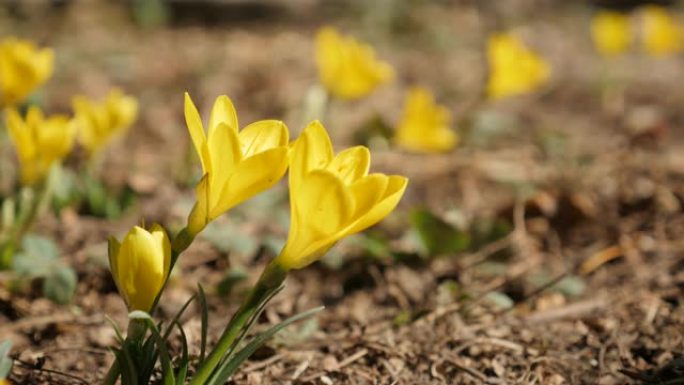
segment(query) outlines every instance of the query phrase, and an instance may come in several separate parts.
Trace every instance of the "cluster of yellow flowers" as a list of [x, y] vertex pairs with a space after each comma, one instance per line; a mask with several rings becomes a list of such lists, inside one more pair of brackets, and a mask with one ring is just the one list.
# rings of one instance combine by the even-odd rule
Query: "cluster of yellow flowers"
[[[640, 36], [644, 52], [657, 57], [671, 55], [681, 52], [684, 47], [684, 30], [663, 6], [650, 5], [637, 10], [641, 21], [641, 27]], [[598, 11], [592, 20], [591, 29], [592, 38], [597, 50], [605, 56], [614, 56], [625, 53], [635, 39], [635, 32], [632, 26], [630, 14], [614, 11]]]
[[103, 102], [94, 102], [82, 96], [77, 96], [73, 98], [74, 118], [59, 114], [46, 117], [38, 106], [30, 106], [25, 117], [22, 117], [17, 106], [22, 103], [41, 85], [52, 75], [54, 67], [54, 52], [48, 48], [38, 49], [33, 42], [10, 37], [0, 41], [0, 105], [5, 108], [5, 122], [8, 129], [10, 138], [16, 148], [21, 170], [21, 181], [23, 185], [34, 185], [44, 180], [52, 164], [61, 161], [71, 152], [77, 136], [80, 145], [91, 155], [99, 151], [117, 135], [126, 130], [137, 117], [138, 104], [135, 98], [125, 95], [118, 89], [112, 90]]
[[[372, 47], [353, 38], [341, 35], [331, 27], [324, 27], [318, 33], [316, 39], [316, 60], [320, 81], [332, 95], [342, 99], [357, 99], [367, 95], [379, 86], [391, 80], [394, 76], [393, 70], [387, 63], [376, 60], [374, 51]], [[551, 72], [549, 64], [514, 35], [501, 33], [493, 36], [488, 41], [487, 54], [489, 65], [489, 77], [487, 85], [487, 97], [492, 100], [531, 92], [538, 89], [548, 81]], [[403, 115], [397, 127], [395, 142], [404, 149], [416, 152], [442, 152], [452, 150], [458, 144], [458, 136], [451, 128], [451, 115], [446, 108], [435, 103], [435, 99], [428, 89], [413, 86], [407, 93]]]
[[[283, 122], [272, 120], [257, 121], [239, 130], [237, 114], [231, 100], [225, 95], [216, 99], [209, 118], [208, 133], [204, 131], [201, 118], [190, 97], [185, 95], [185, 116], [189, 132], [202, 165], [203, 176], [196, 189], [196, 203], [189, 216], [186, 231], [192, 239], [210, 222], [233, 207], [275, 184], [289, 168], [291, 219], [290, 232], [285, 246], [274, 262], [285, 271], [302, 268], [318, 259], [340, 239], [363, 230], [377, 223], [395, 208], [403, 194], [408, 182], [406, 177], [375, 173], [369, 175], [370, 151], [364, 146], [353, 147], [334, 155], [329, 136], [321, 123], [316, 120], [306, 127], [300, 137], [292, 143], [288, 143], [289, 131]], [[161, 227], [154, 225], [150, 231], [135, 226], [126, 236], [121, 244], [114, 238], [110, 239], [110, 266], [118, 287], [131, 310], [149, 310], [167, 278], [172, 254], [169, 238]]]

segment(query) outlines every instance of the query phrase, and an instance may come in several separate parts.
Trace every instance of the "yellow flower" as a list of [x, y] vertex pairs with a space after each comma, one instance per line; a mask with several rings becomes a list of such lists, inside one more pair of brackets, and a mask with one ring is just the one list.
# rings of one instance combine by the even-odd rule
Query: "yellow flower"
[[668, 12], [665, 8], [657, 6], [648, 6], [643, 8], [642, 12], [643, 30], [643, 42], [644, 50], [649, 54], [655, 56], [664, 56], [677, 53], [681, 51], [683, 47], [684, 34], [682, 29]]
[[109, 240], [109, 262], [112, 275], [119, 291], [128, 306], [129, 310], [136, 310], [149, 311], [168, 277], [171, 259], [171, 248], [169, 238], [161, 226], [154, 224], [148, 231], [141, 227], [135, 226], [130, 230], [121, 243], [112, 236]]
[[488, 42], [489, 78], [487, 89], [488, 96], [492, 99], [497, 99], [509, 96], [531, 92], [543, 85], [548, 80], [550, 73], [550, 67], [539, 55], [527, 48], [522, 41], [509, 34], [498, 34], [491, 37]]
[[289, 178], [291, 215], [291, 224], [287, 243], [274, 263], [286, 270], [303, 268], [318, 259], [341, 238], [361, 231], [379, 222], [395, 208], [403, 194], [409, 180], [402, 176], [388, 176], [380, 173], [368, 174], [370, 163], [370, 153], [366, 147], [360, 146], [349, 148], [334, 156], [332, 146], [326, 130], [317, 120], [306, 127], [301, 136], [294, 142], [291, 155]]
[[45, 82], [52, 75], [54, 63], [54, 53], [50, 48], [39, 49], [31, 42], [10, 37], [0, 41], [0, 106], [14, 105], [23, 102], [34, 90]]
[[360, 42], [353, 38], [340, 35], [333, 27], [323, 27], [316, 36], [316, 61], [318, 68], [320, 82], [335, 96], [344, 99], [358, 99], [370, 93], [378, 86], [391, 80], [395, 74], [388, 63], [376, 60], [374, 50], [370, 45]]
[[24, 120], [16, 109], [6, 109], [6, 122], [11, 140], [16, 148], [21, 168], [21, 180], [23, 185], [32, 185], [43, 180], [47, 174], [51, 165], [56, 162], [61, 161], [69, 153], [72, 148], [76, 131], [72, 120], [65, 116], [57, 115], [46, 118], [38, 107], [31, 105]]
[[72, 102], [78, 124], [79, 132], [79, 143], [91, 154], [98, 152], [104, 148], [108, 143], [118, 135], [126, 131], [137, 117], [138, 111], [138, 102], [134, 97], [125, 95], [118, 89], [112, 89], [104, 101], [100, 102], [94, 102], [82, 96], [78, 96], [74, 97]]
[[451, 122], [451, 113], [443, 106], [437, 105], [432, 94], [427, 89], [416, 87], [410, 90], [406, 98], [403, 118], [399, 124], [396, 136], [396, 143], [409, 151], [424, 152], [439, 152], [451, 150], [455, 147], [458, 141], [458, 135], [450, 128]]
[[593, 18], [591, 24], [591, 33], [594, 44], [599, 53], [606, 56], [614, 56], [624, 53], [629, 47], [633, 38], [629, 17], [625, 13], [605, 10], [596, 13]]
[[208, 131], [206, 134], [199, 113], [187, 92], [185, 98], [185, 119], [196, 151], [200, 159], [204, 176], [196, 188], [197, 201], [188, 219], [188, 231], [192, 234], [197, 234], [211, 221], [233, 207], [272, 186], [284, 175], [288, 165], [288, 150], [289, 132], [284, 122], [273, 120], [261, 120], [251, 124], [239, 131], [237, 114], [231, 101], [225, 94], [216, 99], [211, 112], [208, 124]]

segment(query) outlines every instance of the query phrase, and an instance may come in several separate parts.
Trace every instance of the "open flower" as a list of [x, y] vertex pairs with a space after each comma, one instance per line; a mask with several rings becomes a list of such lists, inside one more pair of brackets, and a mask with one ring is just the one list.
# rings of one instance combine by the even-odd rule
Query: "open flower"
[[353, 38], [340, 35], [333, 27], [323, 27], [316, 36], [316, 59], [320, 81], [330, 93], [339, 98], [346, 99], [357, 99], [369, 94], [378, 86], [391, 80], [394, 75], [393, 69], [387, 63], [377, 60], [373, 49], [370, 45], [360, 42]]
[[531, 92], [539, 88], [548, 80], [550, 73], [550, 67], [541, 57], [531, 50], [519, 39], [509, 34], [497, 34], [489, 38], [487, 50], [490, 71], [487, 89], [488, 96], [492, 99], [497, 99], [509, 96]]
[[38, 49], [33, 42], [10, 37], [0, 41], [0, 106], [16, 105], [24, 101], [35, 89], [41, 85], [52, 75], [54, 63], [54, 53], [50, 48]]
[[166, 280], [169, 273], [171, 258], [171, 248], [169, 239], [165, 231], [160, 225], [154, 224], [148, 231], [138, 226], [133, 227], [120, 243], [112, 236], [109, 240], [109, 262], [112, 275], [119, 291], [128, 306], [129, 310], [136, 310], [149, 311]]
[[422, 152], [441, 152], [453, 149], [457, 143], [459, 136], [450, 128], [451, 122], [451, 113], [444, 107], [435, 103], [434, 96], [426, 89], [419, 87], [413, 87], [409, 92], [406, 98], [403, 117], [398, 126], [395, 140], [399, 146], [411, 151]]
[[185, 98], [185, 119], [196, 151], [200, 159], [204, 176], [196, 188], [197, 201], [188, 219], [188, 231], [192, 234], [197, 234], [211, 221], [233, 207], [272, 186], [284, 175], [288, 165], [288, 151], [289, 131], [283, 122], [275, 120], [263, 120], [255, 122], [238, 131], [238, 120], [236, 111], [230, 99], [224, 95], [216, 99], [211, 112], [208, 124], [208, 133], [205, 132], [199, 113], [187, 92]]
[[307, 126], [299, 138], [294, 142], [291, 155], [289, 178], [291, 215], [291, 223], [287, 243], [274, 263], [286, 270], [303, 268], [318, 259], [342, 238], [361, 231], [379, 222], [395, 208], [403, 194], [409, 180], [402, 176], [390, 176], [378, 173], [368, 175], [370, 163], [370, 153], [366, 147], [359, 146], [346, 149], [335, 156], [326, 130], [317, 120]]
[[593, 18], [591, 24], [591, 33], [594, 44], [598, 52], [605, 56], [614, 56], [624, 53], [629, 47], [633, 39], [633, 35], [628, 14], [621, 12], [603, 10], [596, 13]]
[[675, 54], [681, 51], [684, 46], [684, 31], [677, 23], [664, 7], [656, 6], [648, 6], [643, 8], [641, 12], [643, 25], [643, 42], [644, 50], [649, 54], [653, 56], [665, 56]]
[[46, 176], [52, 164], [62, 160], [72, 149], [76, 130], [72, 120], [66, 116], [54, 115], [47, 118], [37, 106], [30, 106], [24, 120], [16, 109], [6, 109], [6, 123], [10, 137], [16, 149], [21, 168], [21, 180], [23, 185], [31, 185], [41, 182]]
[[94, 102], [82, 96], [75, 96], [72, 102], [78, 124], [79, 140], [80, 144], [91, 154], [99, 152], [113, 139], [127, 130], [138, 116], [138, 102], [133, 96], [125, 95], [118, 89], [112, 89], [104, 100], [100, 102]]

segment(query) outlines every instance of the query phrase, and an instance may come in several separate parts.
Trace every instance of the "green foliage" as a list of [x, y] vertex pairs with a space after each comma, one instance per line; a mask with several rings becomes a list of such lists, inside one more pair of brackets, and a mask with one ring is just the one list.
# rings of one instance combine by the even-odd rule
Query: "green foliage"
[[120, 217], [126, 209], [133, 205], [136, 197], [135, 193], [129, 186], [125, 186], [123, 190], [117, 194], [113, 192], [101, 181], [91, 177], [83, 177], [84, 189], [83, 193], [85, 206], [88, 213], [98, 217], [110, 219], [115, 219]]
[[9, 340], [7, 341], [0, 342], [0, 380], [8, 377], [11, 371], [13, 364], [13, 362], [9, 355], [12, 343]]
[[12, 268], [19, 276], [30, 279], [43, 279], [43, 292], [46, 297], [57, 303], [62, 304], [68, 303], [74, 295], [77, 282], [77, 278], [76, 274], [71, 267], [63, 264], [59, 259], [59, 251], [56, 245], [48, 239], [34, 235], [28, 234], [22, 240], [20, 252], [12, 257]]
[[426, 254], [430, 256], [443, 255], [450, 255], [466, 251], [469, 247], [471, 242], [471, 236], [466, 232], [458, 229], [453, 226], [426, 209], [415, 209], [411, 215], [411, 224], [417, 233], [423, 249]]

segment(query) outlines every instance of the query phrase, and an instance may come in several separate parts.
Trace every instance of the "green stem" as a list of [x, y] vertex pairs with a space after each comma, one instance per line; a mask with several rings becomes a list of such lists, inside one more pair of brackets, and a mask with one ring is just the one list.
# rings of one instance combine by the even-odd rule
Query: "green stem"
[[271, 298], [271, 294], [279, 289], [287, 276], [287, 271], [275, 263], [271, 262], [264, 270], [258, 281], [245, 299], [242, 304], [224, 330], [217, 344], [207, 358], [201, 365], [195, 375], [191, 380], [190, 385], [199, 385], [204, 384], [214, 371], [234, 342], [246, 324], [266, 301]]

